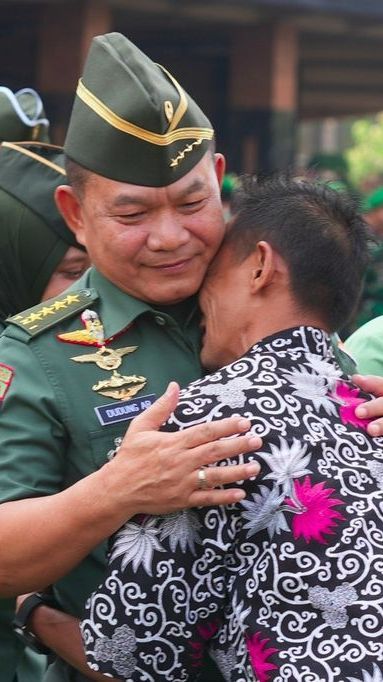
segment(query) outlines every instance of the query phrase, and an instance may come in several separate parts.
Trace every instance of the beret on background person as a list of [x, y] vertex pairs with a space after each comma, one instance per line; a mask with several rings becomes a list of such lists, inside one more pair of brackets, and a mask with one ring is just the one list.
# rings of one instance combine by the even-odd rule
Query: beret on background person
[[38, 141], [49, 142], [49, 122], [46, 117], [42, 101], [38, 93], [33, 88], [23, 88], [14, 93], [9, 88], [4, 86], [0, 86], [0, 141]]
[[54, 194], [56, 186], [67, 183], [62, 148], [51, 145], [31, 142], [19, 143], [3, 142], [0, 146], [0, 266], [1, 276], [0, 299], [0, 325], [4, 323], [7, 317], [36, 304], [41, 300], [50, 278], [70, 247], [81, 249], [86, 257], [83, 247], [78, 244], [72, 232], [67, 226], [55, 205]]

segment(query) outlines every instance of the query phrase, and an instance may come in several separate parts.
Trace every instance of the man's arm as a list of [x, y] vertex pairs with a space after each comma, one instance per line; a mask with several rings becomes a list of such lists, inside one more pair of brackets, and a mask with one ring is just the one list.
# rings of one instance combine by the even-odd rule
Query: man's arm
[[200, 467], [259, 448], [260, 438], [244, 435], [233, 438], [228, 437], [248, 430], [250, 423], [246, 420], [236, 417], [212, 423], [195, 426], [182, 432], [164, 433], [157, 431], [177, 404], [179, 390], [177, 384], [172, 383], [165, 394], [151, 407], [133, 422], [116, 456], [96, 472], [84, 478], [62, 492], [48, 496], [3, 503], [0, 507], [0, 546], [8, 548], [3, 554], [0, 569], [0, 593], [4, 596], [29, 592], [55, 582], [73, 568], [99, 543], [117, 530], [126, 520], [139, 513], [162, 514], [193, 506], [226, 505], [244, 498], [244, 493], [239, 488], [219, 490], [209, 488], [249, 478], [258, 473], [258, 465], [251, 464], [209, 468], [208, 477], [209, 489], [198, 489], [198, 472]]
[[[105, 682], [106, 678], [103, 674], [91, 670], [87, 663], [81, 634], [78, 620], [74, 617], [52, 608], [42, 605], [35, 609], [30, 620], [30, 628], [44, 644], [56, 652], [58, 656], [67, 662], [73, 667], [88, 678], [97, 682]], [[117, 680], [117, 678], [107, 678], [110, 680]]]

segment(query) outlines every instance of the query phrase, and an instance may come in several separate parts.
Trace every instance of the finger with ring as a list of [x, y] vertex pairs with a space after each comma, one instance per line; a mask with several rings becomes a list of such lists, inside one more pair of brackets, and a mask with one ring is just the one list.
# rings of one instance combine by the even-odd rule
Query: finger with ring
[[207, 480], [206, 472], [205, 467], [200, 467], [197, 472], [198, 484], [198, 489], [202, 490], [206, 490], [210, 487]]

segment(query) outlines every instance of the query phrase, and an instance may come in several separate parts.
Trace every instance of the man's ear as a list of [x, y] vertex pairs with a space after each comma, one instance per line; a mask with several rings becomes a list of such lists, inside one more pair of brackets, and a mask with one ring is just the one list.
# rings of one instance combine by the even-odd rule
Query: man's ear
[[220, 188], [221, 187], [226, 167], [226, 163], [225, 158], [221, 153], [215, 153], [214, 155], [214, 159], [215, 169]]
[[258, 293], [270, 285], [274, 278], [276, 266], [273, 248], [267, 241], [259, 241], [253, 256], [253, 267], [251, 271], [251, 281], [250, 285], [251, 289], [251, 293]]
[[68, 226], [75, 235], [78, 242], [84, 246], [86, 246], [84, 235], [82, 216], [81, 207], [77, 197], [70, 185], [61, 185], [55, 189], [55, 200], [57, 208]]

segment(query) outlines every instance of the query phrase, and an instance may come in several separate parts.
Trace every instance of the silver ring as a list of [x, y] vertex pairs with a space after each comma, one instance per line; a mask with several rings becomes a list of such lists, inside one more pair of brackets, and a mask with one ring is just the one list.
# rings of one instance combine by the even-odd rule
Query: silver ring
[[197, 474], [198, 484], [198, 489], [201, 490], [205, 490], [209, 488], [209, 487], [206, 474], [205, 467], [200, 467], [198, 470]]

